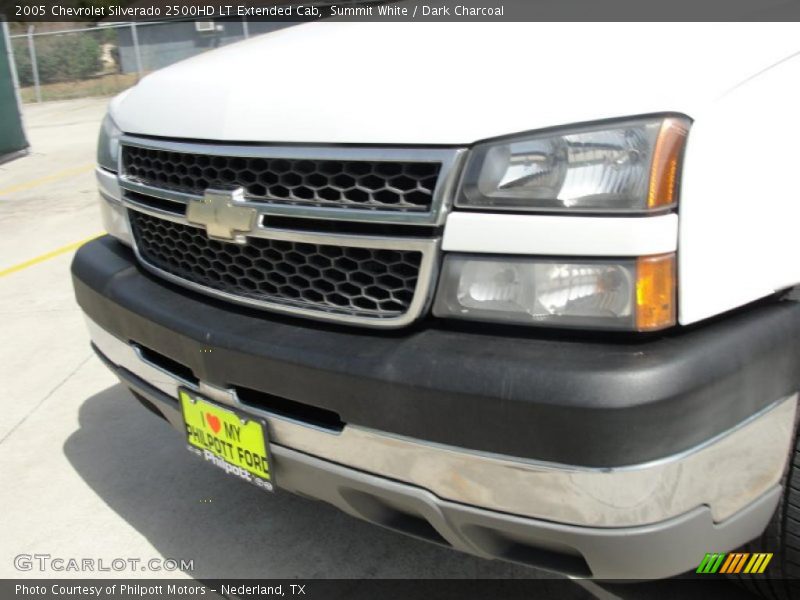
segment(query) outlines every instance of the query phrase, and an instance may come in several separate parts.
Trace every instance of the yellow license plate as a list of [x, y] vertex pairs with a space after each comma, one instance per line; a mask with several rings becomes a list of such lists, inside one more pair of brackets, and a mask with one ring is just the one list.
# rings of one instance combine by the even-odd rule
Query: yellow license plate
[[179, 390], [180, 402], [185, 425], [189, 450], [227, 473], [254, 484], [264, 490], [273, 491], [274, 483], [265, 422], [245, 417], [234, 411], [209, 401], [191, 391]]

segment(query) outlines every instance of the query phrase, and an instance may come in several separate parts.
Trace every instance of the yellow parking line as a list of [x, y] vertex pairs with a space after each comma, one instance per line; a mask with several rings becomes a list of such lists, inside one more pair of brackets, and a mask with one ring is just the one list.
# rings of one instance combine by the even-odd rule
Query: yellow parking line
[[60, 255], [76, 249], [85, 243], [99, 237], [105, 234], [99, 233], [79, 241], [71, 243], [26, 261], [0, 271], [0, 277], [6, 276]]
[[90, 163], [67, 169], [39, 178], [5, 188], [0, 189], [0, 196], [31, 189], [38, 186], [65, 178], [85, 173], [93, 169], [95, 165]]

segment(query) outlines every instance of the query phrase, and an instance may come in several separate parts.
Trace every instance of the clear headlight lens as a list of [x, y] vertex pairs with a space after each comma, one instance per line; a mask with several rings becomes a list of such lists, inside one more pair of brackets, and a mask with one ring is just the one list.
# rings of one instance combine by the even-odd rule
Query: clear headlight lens
[[675, 320], [674, 283], [674, 254], [664, 256], [612, 261], [586, 260], [572, 262], [558, 259], [538, 259], [523, 257], [493, 257], [450, 255], [446, 257], [433, 312], [443, 317], [549, 326], [634, 330], [654, 330], [673, 325]]
[[476, 145], [470, 154], [457, 203], [459, 207], [516, 210], [642, 211], [672, 207], [677, 201], [679, 168], [689, 124], [687, 119], [670, 117], [641, 119], [534, 134]]
[[116, 125], [108, 113], [102, 123], [98, 139], [97, 154], [97, 158], [98, 164], [103, 168], [115, 172], [118, 170], [118, 162], [120, 147], [119, 143], [122, 132]]
[[99, 168], [96, 172], [100, 198], [101, 217], [106, 231], [114, 237], [129, 246], [133, 246], [133, 238], [126, 211], [121, 199], [121, 191], [116, 173], [118, 169], [118, 160], [120, 149], [119, 141], [122, 133], [107, 113], [102, 123], [98, 140], [97, 157]]

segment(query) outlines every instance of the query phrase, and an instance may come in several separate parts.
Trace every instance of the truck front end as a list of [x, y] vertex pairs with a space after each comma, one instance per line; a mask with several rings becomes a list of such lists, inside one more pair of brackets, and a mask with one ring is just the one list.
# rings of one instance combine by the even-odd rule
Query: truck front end
[[[270, 491], [275, 487], [325, 501], [361, 519], [482, 557], [504, 559], [578, 576], [611, 579], [668, 577], [696, 567], [706, 553], [732, 550], [763, 534], [785, 495], [794, 440], [800, 357], [800, 307], [789, 292], [800, 280], [797, 266], [776, 268], [774, 261], [791, 243], [779, 231], [797, 216], [797, 203], [744, 173], [732, 175], [730, 136], [743, 134], [719, 124], [742, 109], [738, 94], [707, 102], [716, 90], [748, 75], [687, 69], [681, 99], [648, 66], [679, 60], [669, 51], [642, 53], [639, 82], [598, 70], [632, 41], [608, 39], [596, 57], [579, 51], [545, 65], [523, 94], [500, 89], [525, 67], [529, 27], [421, 26], [413, 48], [403, 48], [404, 68], [370, 86], [337, 68], [315, 69], [321, 48], [335, 48], [330, 59], [363, 74], [390, 70], [381, 48], [398, 48], [410, 27], [319, 24], [293, 28], [218, 51], [152, 75], [113, 102], [100, 136], [97, 173], [107, 235], [80, 248], [72, 267], [77, 300], [86, 314], [94, 350], [141, 403], [185, 435], [188, 448], [217, 467]], [[446, 75], [427, 68], [444, 41], [464, 54]], [[765, 218], [782, 221], [756, 250], [741, 232], [762, 227]], [[758, 185], [768, 209], [757, 216], [742, 214]], [[266, 57], [285, 57], [262, 82], [255, 73]], [[483, 61], [492, 63], [493, 83], [469, 81]], [[703, 36], [684, 50], [687, 65], [696, 59]], [[777, 39], [765, 52], [783, 56], [789, 43]], [[780, 88], [787, 75], [778, 73], [762, 85]], [[477, 34], [490, 38], [477, 49], [467, 42]], [[754, 145], [770, 128], [749, 134]]]

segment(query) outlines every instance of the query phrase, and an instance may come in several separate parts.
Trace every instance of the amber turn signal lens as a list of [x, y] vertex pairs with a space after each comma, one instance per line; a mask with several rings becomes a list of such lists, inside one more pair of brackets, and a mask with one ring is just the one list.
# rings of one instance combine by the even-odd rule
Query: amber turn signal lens
[[665, 328], [674, 325], [676, 321], [676, 273], [675, 254], [670, 254], [638, 258], [636, 268], [636, 326], [638, 331], [651, 331]]
[[679, 169], [688, 133], [688, 126], [685, 120], [674, 118], [666, 118], [662, 124], [656, 142], [651, 165], [647, 204], [650, 209], [673, 206], [677, 201]]

